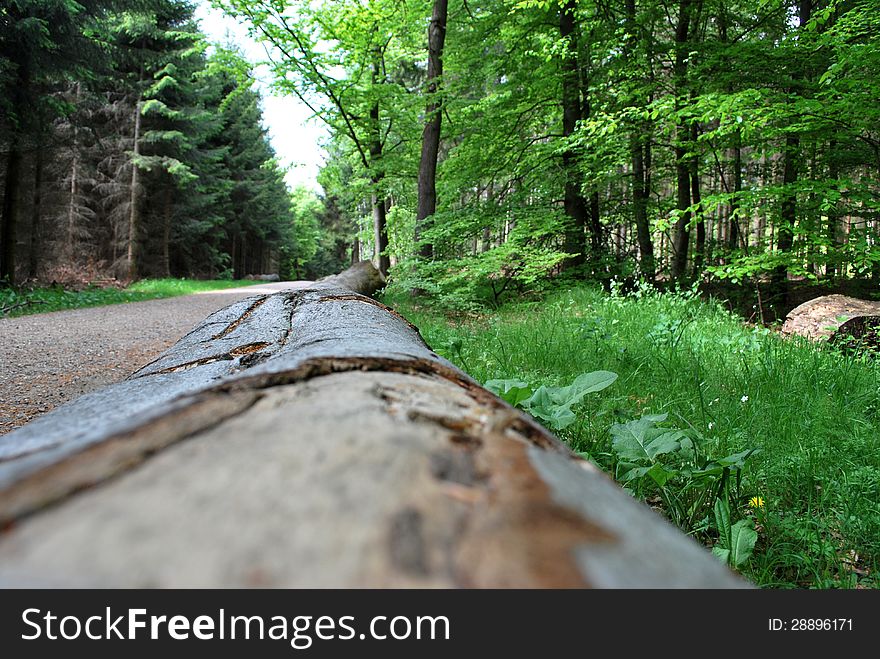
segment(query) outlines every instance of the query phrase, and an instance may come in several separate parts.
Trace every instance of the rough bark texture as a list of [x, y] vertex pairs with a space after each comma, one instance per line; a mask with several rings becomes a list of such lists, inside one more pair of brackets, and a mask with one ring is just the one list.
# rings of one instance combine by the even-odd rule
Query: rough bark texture
[[632, 498], [525, 415], [513, 409], [429, 349], [413, 326], [384, 305], [330, 280], [306, 289], [253, 298], [215, 313], [169, 351], [124, 382], [60, 409], [7, 436], [0, 448], [0, 585], [379, 587], [735, 587], [743, 585], [710, 554]]
[[6, 284], [11, 285], [16, 283], [17, 228], [20, 211], [20, 201], [19, 197], [22, 177], [21, 171], [22, 155], [17, 143], [13, 141], [8, 150], [2, 212], [2, 228], [0, 228], [0, 285]]
[[[690, 173], [690, 166], [686, 159], [690, 137], [690, 128], [683, 118], [676, 128], [676, 139], [674, 148], [676, 164], [676, 181], [678, 218], [675, 224], [671, 270], [672, 279], [677, 280], [683, 277], [686, 270], [690, 238], [690, 229], [691, 215], [688, 210], [691, 204]], [[675, 33], [676, 55], [673, 72], [676, 98], [676, 110], [681, 106], [686, 92], [688, 69], [687, 46], [692, 6], [691, 0], [680, 0], [678, 20]]]
[[[424, 230], [428, 228], [427, 221], [436, 212], [436, 173], [442, 126], [442, 99], [439, 95], [441, 83], [443, 54], [446, 30], [448, 7], [448, 0], [434, 0], [431, 20], [428, 29], [428, 53], [427, 92], [429, 100], [427, 104], [418, 177], [418, 199], [416, 221], [416, 241], [419, 240]], [[433, 245], [425, 242], [419, 249], [420, 256], [430, 258], [433, 253]]]
[[831, 340], [837, 332], [853, 320], [857, 324], [859, 318], [869, 319], [880, 316], [880, 302], [868, 301], [837, 294], [833, 294], [812, 299], [798, 306], [789, 313], [782, 328], [782, 333], [790, 335], [800, 335], [812, 340]]
[[[577, 169], [575, 152], [570, 148], [566, 148], [562, 154], [562, 164], [564, 179], [564, 210], [568, 219], [565, 237], [565, 250], [570, 256], [566, 262], [566, 267], [573, 268], [581, 265], [585, 262], [586, 246], [586, 235], [585, 230], [589, 222], [589, 207], [582, 191], [582, 178]], [[566, 43], [566, 53], [562, 63], [562, 87], [563, 137], [568, 138], [575, 133], [577, 123], [581, 118], [582, 105], [580, 100], [577, 32], [577, 24], [575, 18], [576, 3], [572, 0], [567, 0], [560, 8], [560, 36]]]

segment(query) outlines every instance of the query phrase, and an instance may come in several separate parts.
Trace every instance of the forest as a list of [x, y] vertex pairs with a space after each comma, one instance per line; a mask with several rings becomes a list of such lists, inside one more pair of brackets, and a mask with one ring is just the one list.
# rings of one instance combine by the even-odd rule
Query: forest
[[877, 176], [880, 157], [877, 129], [878, 12], [876, 2], [775, 1], [743, 4], [702, 0], [608, 3], [575, 1], [278, 3], [227, 0], [218, 4], [250, 24], [253, 34], [269, 46], [278, 90], [302, 97], [331, 127], [330, 157], [320, 183], [356, 227], [361, 253], [371, 255], [401, 283], [461, 307], [492, 304], [561, 273], [592, 280], [635, 278], [651, 282], [775, 282], [784, 298], [786, 283], [878, 278]]
[[560, 276], [607, 282], [616, 278], [668, 284], [715, 281], [749, 286], [766, 281], [783, 298], [790, 282], [874, 281], [880, 278], [877, 187], [880, 153], [877, 131], [878, 7], [874, 0], [739, 3], [717, 0], [606, 3], [571, 0], [303, 2], [220, 0], [213, 3], [248, 26], [253, 37], [266, 45], [276, 92], [298, 96], [330, 130], [320, 198], [307, 190], [288, 191], [263, 127], [249, 64], [233, 48], [209, 47], [192, 18], [194, 6], [182, 0], [14, 0], [4, 3], [0, 39], [0, 193], [3, 198], [1, 279], [9, 284], [51, 280], [57, 268], [88, 268], [129, 281], [146, 276], [234, 277], [271, 271], [329, 274], [348, 261], [370, 256], [396, 282], [460, 309], [491, 305]]
[[208, 56], [205, 41], [192, 17], [194, 7], [184, 2], [34, 1], [4, 3], [0, 13], [0, 122], [2, 210], [2, 255], [0, 277], [7, 284], [90, 278], [130, 281], [149, 276], [187, 276], [229, 278], [276, 269], [296, 247], [289, 193], [262, 124], [259, 98], [248, 78], [247, 64], [234, 52], [217, 48]]
[[[249, 61], [235, 43], [210, 44], [194, 19], [196, 3], [185, 0], [5, 0], [0, 8], [0, 290], [15, 291], [72, 281], [129, 283], [150, 278], [234, 279], [273, 272], [285, 280], [313, 280], [370, 259], [387, 279], [380, 299], [414, 323], [435, 351], [513, 406], [520, 408], [750, 580], [763, 587], [876, 588], [880, 559], [880, 373], [876, 361], [880, 324], [873, 325], [864, 351], [779, 337], [780, 322], [800, 302], [835, 291], [874, 301], [880, 292], [880, 0], [225, 0], [210, 0], [266, 50], [263, 62]], [[271, 93], [296, 98], [327, 131], [324, 163], [313, 188], [289, 186], [263, 120], [256, 67], [269, 72]]]

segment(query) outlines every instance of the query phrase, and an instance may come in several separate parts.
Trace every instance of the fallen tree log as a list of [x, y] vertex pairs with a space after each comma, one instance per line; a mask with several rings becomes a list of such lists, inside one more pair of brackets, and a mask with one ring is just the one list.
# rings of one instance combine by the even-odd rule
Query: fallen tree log
[[833, 343], [854, 335], [858, 337], [876, 321], [880, 318], [880, 302], [868, 301], [837, 294], [833, 294], [812, 299], [798, 306], [788, 314], [781, 330], [783, 334], [802, 336], [815, 341], [827, 340]]
[[532, 420], [489, 392], [425, 345], [415, 327], [379, 302], [329, 281], [310, 288], [254, 298], [213, 314], [165, 354], [126, 381], [61, 408], [2, 438], [0, 453], [0, 585], [214, 587], [257, 586], [312, 587], [736, 587], [745, 585], [705, 550], [634, 499]]
[[364, 295], [371, 296], [386, 285], [385, 278], [377, 268], [370, 261], [366, 260], [357, 263], [341, 273], [318, 280], [319, 285], [342, 288], [347, 288]]

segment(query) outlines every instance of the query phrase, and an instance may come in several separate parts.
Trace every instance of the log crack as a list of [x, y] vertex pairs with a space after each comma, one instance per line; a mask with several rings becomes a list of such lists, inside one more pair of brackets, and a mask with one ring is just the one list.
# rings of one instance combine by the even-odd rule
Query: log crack
[[251, 315], [258, 308], [262, 305], [270, 298], [268, 294], [257, 299], [235, 320], [230, 323], [222, 330], [211, 337], [211, 340], [216, 340], [225, 337], [233, 331]]

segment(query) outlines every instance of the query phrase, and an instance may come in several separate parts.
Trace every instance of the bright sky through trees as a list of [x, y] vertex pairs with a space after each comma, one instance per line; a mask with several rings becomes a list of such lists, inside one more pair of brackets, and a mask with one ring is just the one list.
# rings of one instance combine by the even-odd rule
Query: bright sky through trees
[[[263, 96], [263, 122], [268, 129], [271, 143], [284, 167], [289, 168], [285, 178], [288, 186], [304, 185], [317, 191], [319, 187], [316, 178], [324, 160], [324, 151], [320, 144], [327, 136], [326, 130], [320, 122], [309, 119], [311, 112], [294, 96], [274, 96], [270, 89], [270, 73], [263, 67], [258, 67], [255, 72], [258, 79], [258, 86]], [[254, 62], [266, 60], [266, 53], [262, 46], [249, 37], [246, 27], [212, 7], [209, 0], [200, 0], [195, 13], [202, 30], [212, 42], [233, 45], [241, 49], [249, 61]]]

